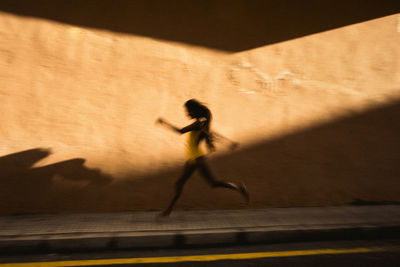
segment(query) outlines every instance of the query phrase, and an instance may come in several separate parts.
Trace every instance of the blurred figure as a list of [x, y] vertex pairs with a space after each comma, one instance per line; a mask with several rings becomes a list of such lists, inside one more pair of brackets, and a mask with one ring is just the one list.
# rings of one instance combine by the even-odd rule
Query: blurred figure
[[[210, 171], [206, 162], [206, 157], [200, 146], [201, 142], [205, 141], [210, 152], [215, 151], [214, 141], [214, 137], [220, 137], [228, 139], [218, 134], [212, 134], [210, 131], [210, 125], [212, 116], [210, 110], [205, 105], [194, 99], [186, 101], [185, 106], [188, 117], [196, 120], [193, 123], [183, 128], [179, 128], [173, 125], [162, 118], [157, 119], [157, 123], [163, 125], [179, 134], [189, 133], [186, 146], [188, 159], [186, 163], [185, 163], [183, 175], [179, 178], [175, 185], [175, 194], [169, 205], [161, 214], [161, 216], [168, 216], [171, 212], [175, 204], [182, 192], [184, 184], [190, 177], [197, 168], [202, 175], [212, 187], [222, 187], [235, 190], [241, 193], [248, 204], [249, 200], [249, 193], [244, 183], [237, 184], [232, 182], [228, 182], [217, 180]], [[233, 150], [239, 144], [231, 141], [232, 142], [231, 147]]]

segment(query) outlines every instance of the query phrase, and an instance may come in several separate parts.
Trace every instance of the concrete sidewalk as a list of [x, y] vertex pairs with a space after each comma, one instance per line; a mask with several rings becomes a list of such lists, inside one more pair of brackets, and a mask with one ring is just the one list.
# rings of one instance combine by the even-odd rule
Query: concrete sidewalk
[[383, 206], [351, 206], [329, 207], [289, 208], [279, 208], [248, 210], [181, 211], [174, 211], [169, 218], [157, 218], [158, 212], [136, 212], [89, 214], [31, 215], [21, 215], [0, 217], [0, 251], [4, 252], [39, 251], [71, 251], [138, 248], [207, 246], [229, 244], [263, 243], [304, 241], [313, 240], [396, 238], [400, 238], [400, 205], [385, 205]]

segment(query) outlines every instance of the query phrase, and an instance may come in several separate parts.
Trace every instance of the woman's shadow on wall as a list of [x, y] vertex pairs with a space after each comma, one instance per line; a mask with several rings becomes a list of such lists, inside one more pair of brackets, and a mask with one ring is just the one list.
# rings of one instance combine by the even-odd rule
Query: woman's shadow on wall
[[[72, 202], [83, 195], [92, 194], [112, 181], [112, 177], [103, 173], [98, 169], [85, 167], [85, 159], [81, 158], [76, 158], [38, 167], [33, 166], [51, 154], [50, 149], [36, 148], [15, 153], [0, 157], [0, 211], [12, 210], [14, 214], [24, 211], [30, 208], [31, 212], [40, 212], [41, 208], [48, 211], [51, 210], [57, 211], [61, 205], [68, 206], [68, 198]], [[81, 206], [85, 206], [84, 202]]]

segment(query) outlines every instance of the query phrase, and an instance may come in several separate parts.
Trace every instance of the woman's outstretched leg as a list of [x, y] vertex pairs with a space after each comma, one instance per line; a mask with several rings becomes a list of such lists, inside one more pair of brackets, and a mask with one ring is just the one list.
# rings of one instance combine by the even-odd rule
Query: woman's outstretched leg
[[196, 165], [198, 166], [199, 170], [202, 175], [212, 187], [220, 187], [232, 189], [237, 191], [241, 193], [245, 199], [247, 204], [249, 201], [249, 193], [244, 183], [236, 184], [232, 182], [219, 181], [213, 176], [207, 165], [204, 157], [199, 157], [196, 161]]
[[192, 163], [186, 163], [184, 169], [183, 175], [181, 177], [175, 184], [175, 192], [174, 196], [167, 209], [164, 210], [161, 214], [161, 216], [167, 216], [171, 213], [174, 206], [176, 202], [179, 198], [183, 190], [184, 185], [196, 168], [196, 165]]

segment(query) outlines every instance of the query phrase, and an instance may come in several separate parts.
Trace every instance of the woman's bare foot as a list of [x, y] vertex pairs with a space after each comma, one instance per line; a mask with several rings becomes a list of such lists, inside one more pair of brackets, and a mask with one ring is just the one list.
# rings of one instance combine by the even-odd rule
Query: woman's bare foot
[[160, 217], [168, 217], [170, 214], [172, 210], [167, 209], [163, 211], [157, 216]]

